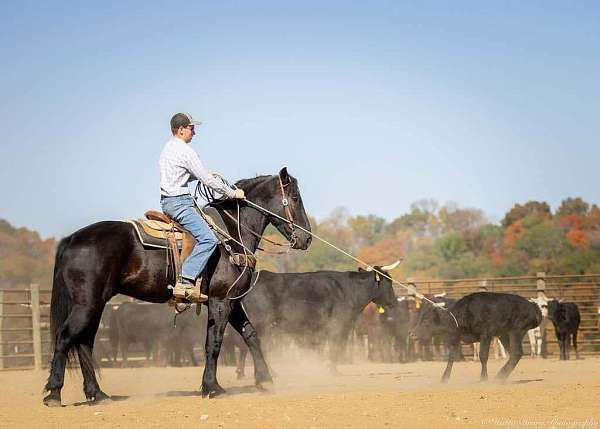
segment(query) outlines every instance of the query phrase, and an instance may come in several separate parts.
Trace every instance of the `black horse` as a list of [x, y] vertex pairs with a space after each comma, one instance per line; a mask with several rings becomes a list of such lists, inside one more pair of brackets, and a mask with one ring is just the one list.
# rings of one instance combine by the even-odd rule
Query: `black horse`
[[[91, 403], [109, 399], [97, 382], [92, 357], [92, 347], [105, 304], [113, 295], [122, 294], [149, 302], [164, 303], [173, 296], [167, 285], [174, 282], [173, 274], [167, 270], [167, 255], [165, 249], [149, 249], [142, 246], [131, 223], [116, 221], [104, 221], [87, 226], [61, 240], [56, 254], [51, 304], [51, 326], [54, 350], [49, 376], [45, 390], [50, 392], [43, 400], [47, 406], [60, 406], [65, 367], [68, 359], [77, 352], [84, 380], [83, 387], [87, 401]], [[263, 389], [262, 383], [271, 382], [272, 378], [260, 348], [259, 339], [242, 306], [239, 299], [232, 299], [245, 293], [250, 285], [252, 271], [233, 265], [226, 250], [220, 245], [210, 259], [204, 274], [208, 290], [208, 323], [205, 352], [206, 361], [201, 388], [202, 395], [212, 397], [225, 392], [216, 380], [217, 362], [225, 329], [228, 322], [242, 335], [254, 359], [256, 386]], [[291, 247], [306, 250], [311, 242], [311, 234], [294, 228], [293, 223], [310, 232], [310, 224], [302, 203], [297, 182], [284, 168], [276, 175], [259, 177], [239, 181], [236, 186], [243, 189], [248, 200], [286, 220], [255, 207], [244, 201], [228, 200], [215, 206], [221, 213], [227, 210], [235, 219], [239, 215], [241, 228], [228, 216], [222, 216], [231, 236], [243, 243], [250, 251], [254, 252], [267, 225], [271, 223], [291, 242]], [[234, 243], [232, 247], [235, 252], [244, 253], [243, 249]], [[231, 287], [240, 274], [240, 279]]]

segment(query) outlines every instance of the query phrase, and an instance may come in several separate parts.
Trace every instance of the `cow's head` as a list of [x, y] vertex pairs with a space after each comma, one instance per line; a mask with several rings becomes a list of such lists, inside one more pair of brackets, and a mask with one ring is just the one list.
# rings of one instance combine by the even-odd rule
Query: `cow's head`
[[449, 323], [450, 316], [447, 312], [446, 302], [436, 302], [432, 304], [431, 302], [423, 300], [418, 311], [416, 323], [412, 333], [421, 339], [425, 339], [430, 338], [434, 335], [446, 334], [454, 325]]
[[[393, 264], [384, 266], [376, 266], [371, 269], [364, 270], [360, 267], [358, 271], [369, 272], [373, 275], [373, 282], [372, 301], [377, 305], [380, 313], [386, 311], [386, 309], [397, 307], [398, 302], [392, 286], [392, 281], [386, 277], [391, 277], [388, 272], [395, 268], [399, 265], [400, 261], [398, 261]], [[380, 273], [384, 274], [385, 276], [381, 275]]]
[[537, 306], [538, 306], [541, 312], [543, 318], [546, 318], [548, 315], [548, 306], [547, 301], [540, 302], [540, 300], [533, 299], [529, 299], [529, 301], [533, 303]]
[[560, 304], [559, 301], [555, 300], [549, 300], [547, 306], [547, 317], [554, 322], [558, 321], [559, 317], [560, 308]]

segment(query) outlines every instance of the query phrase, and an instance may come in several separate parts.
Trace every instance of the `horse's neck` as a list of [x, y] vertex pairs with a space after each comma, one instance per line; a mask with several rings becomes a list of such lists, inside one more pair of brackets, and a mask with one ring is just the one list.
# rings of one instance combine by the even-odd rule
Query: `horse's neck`
[[[238, 215], [237, 207], [232, 209], [225, 210], [230, 216], [223, 214], [221, 215], [227, 227], [229, 234], [236, 240], [242, 243], [248, 249], [254, 253], [258, 246], [268, 222], [265, 216], [257, 210], [251, 208], [247, 206], [240, 206], [239, 211], [239, 219], [240, 223], [239, 228], [237, 223]], [[249, 230], [257, 234], [258, 237], [251, 233]]]

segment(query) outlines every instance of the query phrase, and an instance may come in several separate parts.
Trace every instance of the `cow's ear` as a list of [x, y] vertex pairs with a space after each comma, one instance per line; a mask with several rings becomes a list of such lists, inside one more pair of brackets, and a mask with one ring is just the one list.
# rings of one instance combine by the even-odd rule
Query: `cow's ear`
[[366, 270], [360, 267], [358, 269], [359, 272], [365, 272]]

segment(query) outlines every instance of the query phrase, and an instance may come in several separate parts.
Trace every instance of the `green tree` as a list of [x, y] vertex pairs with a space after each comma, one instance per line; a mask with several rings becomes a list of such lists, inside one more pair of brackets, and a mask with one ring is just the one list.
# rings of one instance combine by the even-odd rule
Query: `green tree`
[[515, 204], [511, 210], [507, 212], [501, 223], [505, 229], [516, 221], [524, 218], [532, 214], [536, 214], [544, 218], [550, 218], [551, 216], [550, 206], [545, 202], [533, 201], [529, 201], [523, 205], [519, 204]]
[[579, 215], [587, 215], [591, 206], [580, 197], [573, 198], [569, 197], [569, 198], [562, 200], [560, 205], [556, 212], [556, 216], [559, 218], [563, 216], [578, 214]]

